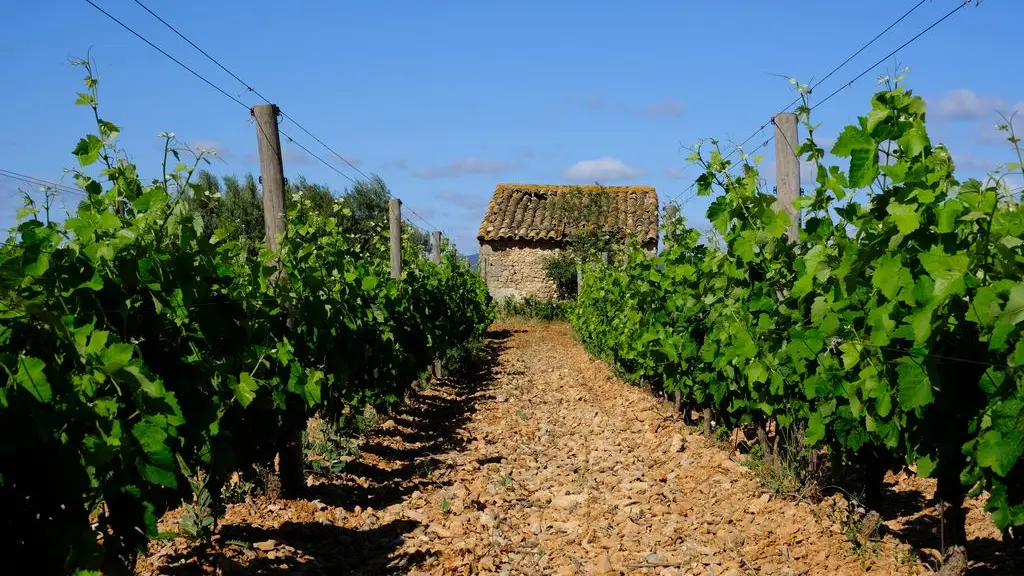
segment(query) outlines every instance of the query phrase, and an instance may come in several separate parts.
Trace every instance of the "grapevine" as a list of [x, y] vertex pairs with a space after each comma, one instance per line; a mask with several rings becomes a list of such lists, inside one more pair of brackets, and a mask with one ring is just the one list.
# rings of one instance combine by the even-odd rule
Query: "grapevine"
[[434, 358], [480, 338], [492, 319], [492, 305], [480, 278], [459, 261], [450, 246], [438, 265], [412, 246], [406, 251], [402, 279], [389, 276], [385, 237], [356, 234], [343, 199], [317, 211], [299, 193], [288, 201], [288, 228], [278, 256], [233, 230], [230, 220], [211, 231], [201, 214], [216, 201], [191, 178], [205, 156], [188, 154], [171, 135], [165, 135], [165, 160], [158, 178], [146, 183], [115, 142], [120, 128], [99, 115], [97, 82], [86, 61], [86, 88], [77, 103], [93, 110], [97, 128], [73, 149], [79, 167], [73, 174], [85, 197], [64, 222], [55, 221], [29, 201], [19, 213], [19, 221], [0, 251], [0, 362], [6, 382], [0, 392], [0, 503], [6, 507], [6, 533], [19, 536], [7, 545], [14, 557], [35, 559], [39, 573], [132, 573], [136, 556], [157, 533], [157, 518], [192, 495], [185, 469], [203, 471], [216, 514], [224, 512], [219, 490], [234, 471], [281, 456], [282, 488], [303, 489], [301, 462], [288, 461], [285, 449], [315, 412], [335, 418], [368, 404], [382, 410], [399, 401]]
[[[712, 410], [716, 421], [728, 427], [752, 425], [797, 433], [784, 435], [862, 466], [870, 505], [877, 505], [886, 468], [907, 467], [924, 477], [936, 477], [946, 545], [966, 542], [964, 498], [986, 492], [986, 508], [997, 527], [1005, 532], [1024, 525], [1024, 379], [1019, 368], [1024, 361], [1021, 322], [1024, 318], [1024, 211], [1000, 179], [957, 181], [948, 149], [931, 141], [926, 128], [924, 101], [903, 86], [900, 77], [872, 96], [870, 112], [842, 130], [830, 153], [842, 166], [826, 164], [826, 151], [816, 144], [806, 94], [798, 113], [809, 135], [797, 152], [815, 167], [814, 188], [795, 202], [804, 214], [797, 243], [785, 241], [789, 217], [765, 190], [753, 159], [744, 157], [737, 168], [723, 156], [716, 142], [697, 147], [692, 158], [705, 169], [696, 184], [701, 195], [716, 195], [706, 214], [716, 236], [705, 243], [679, 218], [665, 222], [665, 250], [653, 260], [632, 256], [625, 267], [591, 266], [571, 318], [577, 336], [593, 353], [618, 365], [631, 380], [649, 382], [668, 392], [680, 392], [683, 402]], [[1022, 174], [1020, 155], [1006, 170]], [[1018, 140], [1007, 123], [1015, 150]]]

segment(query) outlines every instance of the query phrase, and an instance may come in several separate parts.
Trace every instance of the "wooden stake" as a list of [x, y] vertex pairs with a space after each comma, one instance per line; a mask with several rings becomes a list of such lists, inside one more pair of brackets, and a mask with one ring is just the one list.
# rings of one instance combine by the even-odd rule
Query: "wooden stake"
[[263, 197], [265, 229], [267, 246], [275, 254], [279, 252], [279, 241], [285, 230], [285, 206], [283, 165], [278, 127], [278, 106], [271, 104], [255, 105], [252, 110], [257, 128], [258, 149]]
[[389, 222], [390, 244], [391, 274], [392, 278], [397, 279], [401, 278], [402, 258], [402, 239], [401, 200], [394, 198], [389, 201]]
[[797, 150], [799, 146], [798, 133], [798, 118], [796, 114], [790, 113], [780, 113], [775, 116], [773, 120], [775, 127], [776, 187], [777, 202], [776, 207], [781, 207], [790, 213], [791, 219], [791, 225], [787, 231], [787, 236], [791, 242], [797, 242], [800, 223], [800, 212], [792, 204], [800, 196], [800, 165]]
[[[266, 244], [275, 255], [280, 253], [280, 242], [285, 232], [286, 221], [283, 166], [277, 116], [279, 111], [275, 104], [255, 105], [252, 112], [257, 128], [258, 149], [263, 196]], [[299, 496], [306, 487], [302, 446], [302, 434], [306, 425], [305, 406], [292, 404], [286, 409], [282, 433], [277, 445], [278, 455], [278, 472], [280, 483], [280, 496], [291, 498]], [[290, 333], [294, 328], [294, 317], [290, 304], [284, 303], [287, 314], [287, 329]], [[284, 271], [278, 260], [274, 282], [284, 280]]]
[[[431, 259], [436, 265], [440, 265], [441, 261], [441, 231], [432, 231], [432, 250]], [[433, 371], [436, 378], [444, 377], [440, 356], [433, 361]]]
[[432, 253], [431, 257], [432, 261], [436, 264], [440, 264], [441, 260], [441, 231], [432, 231]]

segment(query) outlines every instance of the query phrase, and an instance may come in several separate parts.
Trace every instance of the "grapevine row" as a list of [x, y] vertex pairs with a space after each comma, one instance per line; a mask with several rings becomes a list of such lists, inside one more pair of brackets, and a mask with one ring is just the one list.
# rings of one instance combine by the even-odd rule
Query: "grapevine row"
[[383, 409], [400, 401], [436, 356], [452, 357], [465, 345], [481, 337], [492, 318], [492, 306], [483, 282], [448, 249], [439, 264], [430, 263], [419, 248], [406, 244], [403, 277], [390, 278], [387, 236], [381, 225], [368, 239], [341, 199], [324, 209], [298, 194], [288, 200], [287, 229], [276, 255], [237, 232], [232, 221], [210, 231], [200, 214], [218, 201], [190, 179], [202, 156], [185, 165], [168, 135], [162, 176], [146, 183], [116, 145], [119, 128], [98, 115], [95, 80], [90, 72], [78, 103], [94, 109], [97, 129], [73, 149], [81, 168], [74, 176], [85, 197], [63, 223], [49, 218], [51, 207], [27, 202], [0, 253], [0, 361], [5, 381], [0, 393], [0, 496], [8, 558], [31, 559], [34, 573], [132, 573], [136, 556], [156, 534], [159, 515], [193, 497], [190, 482], [200, 471], [214, 496], [234, 472], [272, 462], [278, 454], [282, 494], [295, 495], [305, 486], [300, 438], [312, 414], [342, 422], [367, 405]]
[[[966, 541], [964, 498], [984, 492], [993, 522], [1004, 531], [1024, 525], [1024, 334], [1024, 210], [1000, 179], [957, 181], [948, 149], [931, 141], [925, 123], [925, 101], [896, 83], [873, 95], [870, 111], [842, 131], [830, 153], [839, 161], [831, 164], [816, 141], [806, 102], [798, 112], [809, 135], [797, 153], [816, 167], [814, 187], [796, 201], [803, 214], [798, 242], [786, 241], [790, 217], [767, 192], [753, 163], [733, 167], [714, 145], [710, 151], [698, 146], [692, 158], [706, 169], [696, 182], [702, 195], [716, 194], [706, 214], [713, 228], [707, 243], [680, 218], [665, 222], [665, 251], [651, 260], [634, 250], [625, 266], [591, 266], [570, 319], [579, 338], [593, 353], [614, 363], [631, 379], [677, 394], [689, 405], [710, 409], [716, 422], [728, 428], [751, 426], [831, 454], [835, 462], [852, 464], [863, 471], [868, 505], [878, 509], [885, 470], [905, 466], [937, 481], [947, 545]], [[1021, 174], [1019, 158], [1007, 170]]]

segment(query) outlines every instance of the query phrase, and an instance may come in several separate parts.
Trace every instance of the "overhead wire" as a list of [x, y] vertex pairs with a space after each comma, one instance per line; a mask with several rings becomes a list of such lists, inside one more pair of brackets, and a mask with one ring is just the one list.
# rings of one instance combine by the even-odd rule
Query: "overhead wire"
[[958, 6], [953, 9], [908, 40], [850, 80], [842, 85], [823, 99], [810, 108], [812, 111], [830, 100], [836, 95], [873, 70], [890, 58], [952, 16], [969, 5], [974, 0], [963, 0]]
[[251, 108], [243, 102], [197, 72], [140, 34], [123, 22], [96, 4], [91, 0], [84, 0], [90, 5], [123, 28], [174, 62], [200, 80], [240, 106], [246, 109]]
[[[919, 2], [909, 9], [903, 14], [847, 58], [824, 76], [809, 87], [810, 93], [836, 73], [878, 40], [885, 34], [930, 0], [919, 0]], [[783, 110], [787, 111], [801, 101], [799, 96]]]
[[[228, 68], [208, 52], [199, 46], [174, 26], [156, 13], [140, 0], [132, 0], [157, 20], [222, 70], [267, 104], [271, 104], [270, 100], [238, 75]], [[365, 179], [370, 179], [357, 166], [332, 148], [297, 121], [284, 110], [280, 110], [281, 115], [292, 123], [307, 135], [348, 165]]]
[[[191, 40], [149, 7], [139, 0], [132, 0], [172, 32], [206, 57], [217, 67], [267, 104], [271, 104], [270, 100], [249, 83], [221, 63], [218, 59]], [[247, 109], [251, 110], [242, 100], [231, 94], [202, 75], [187, 66], [180, 60], [141, 35], [108, 11], [104, 10], [90, 0], [84, 0], [100, 12], [136, 37], [155, 49], [185, 70], [233, 101]], [[367, 180], [372, 179], [348, 159], [329, 146], [323, 138], [317, 136], [279, 107], [278, 112], [300, 130]], [[279, 129], [281, 135], [315, 160], [347, 179], [354, 184], [356, 180], [333, 164], [311, 151], [299, 141], [284, 131]], [[411, 208], [406, 208], [430, 228], [435, 228], [428, 220]]]
[[59, 192], [74, 194], [84, 197], [86, 194], [80, 190], [57, 182], [49, 181], [2, 168], [0, 168], [0, 175], [9, 179], [20, 181], [31, 185], [55, 190]]
[[[270, 100], [238, 75], [205, 50], [198, 45], [165, 19], [161, 17], [140, 0], [132, 0], [162, 24], [208, 59], [219, 68], [238, 82], [249, 91], [266, 103], [271, 104]], [[293, 124], [302, 132], [311, 138], [357, 173], [366, 180], [372, 179], [350, 160], [338, 152], [284, 110], [279, 108], [280, 115]], [[281, 131], [281, 135], [286, 137], [290, 143], [294, 144], [318, 161], [355, 184], [355, 179], [341, 171], [335, 166], [311, 151], [292, 137]], [[406, 208], [429, 228], [437, 228], [428, 221], [410, 208]]]
[[[810, 108], [814, 110], [829, 100], [909, 45], [953, 15], [970, 4], [971, 0], [962, 0], [957, 6], [881, 59], [848, 81]], [[809, 87], [806, 93], [810, 93], [844, 67], [888, 32], [929, 0], [919, 0], [918, 2], [824, 76]], [[759, 127], [723, 158], [725, 160], [729, 159], [759, 133], [773, 123], [773, 118]], [[756, 149], [747, 154], [751, 154], [768, 145], [775, 138], [773, 133]], [[695, 187], [696, 181], [690, 186], [670, 199], [671, 203]], [[782, 110], [787, 111], [800, 101], [803, 96], [799, 96]], [[687, 197], [687, 202], [695, 196], [696, 192]]]

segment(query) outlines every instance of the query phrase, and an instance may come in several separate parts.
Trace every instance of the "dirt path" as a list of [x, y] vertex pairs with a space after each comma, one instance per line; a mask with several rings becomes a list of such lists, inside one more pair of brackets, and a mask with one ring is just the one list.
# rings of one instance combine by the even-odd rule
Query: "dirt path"
[[[139, 571], [152, 574], [550, 574], [773, 575], [918, 574], [928, 571], [911, 548], [892, 534], [857, 551], [832, 516], [830, 503], [797, 503], [765, 494], [734, 452], [684, 428], [668, 407], [646, 393], [610, 377], [607, 368], [580, 349], [565, 326], [499, 327], [490, 343], [496, 363], [470, 382], [447, 382], [418, 395], [412, 407], [387, 422], [361, 446], [361, 453], [339, 480], [313, 485], [310, 500], [272, 502], [261, 499], [231, 507], [213, 551], [196, 550], [183, 540], [155, 543]], [[897, 529], [913, 519], [913, 510], [901, 518], [884, 517]]]

